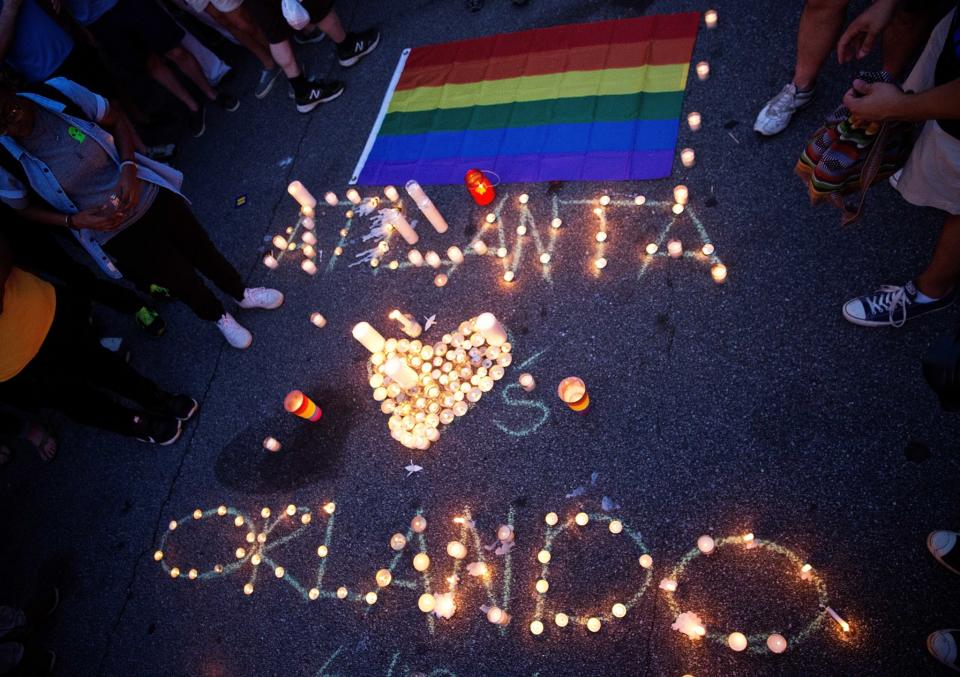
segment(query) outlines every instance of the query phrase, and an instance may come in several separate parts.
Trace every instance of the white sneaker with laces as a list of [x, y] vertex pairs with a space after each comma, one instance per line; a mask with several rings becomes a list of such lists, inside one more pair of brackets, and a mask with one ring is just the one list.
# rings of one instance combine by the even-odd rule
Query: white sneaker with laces
[[250, 332], [236, 321], [229, 313], [225, 313], [217, 322], [218, 328], [231, 346], [238, 349], [246, 349], [252, 344], [252, 336]]
[[239, 306], [244, 309], [260, 308], [261, 309], [275, 309], [282, 305], [284, 301], [284, 295], [279, 291], [272, 288], [245, 288], [243, 299], [239, 302]]
[[794, 113], [811, 101], [815, 90], [811, 89], [806, 91], [798, 90], [795, 84], [791, 82], [784, 86], [782, 90], [775, 96], [771, 98], [757, 116], [754, 126], [755, 131], [766, 136], [773, 136], [783, 131], [788, 125]]

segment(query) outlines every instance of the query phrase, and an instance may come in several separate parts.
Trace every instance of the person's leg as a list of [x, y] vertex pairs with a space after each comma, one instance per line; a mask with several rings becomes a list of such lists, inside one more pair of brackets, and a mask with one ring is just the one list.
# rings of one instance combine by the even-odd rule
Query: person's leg
[[302, 72], [299, 64], [293, 52], [293, 48], [289, 39], [278, 43], [271, 42], [268, 47], [272, 57], [281, 68], [288, 79], [293, 81], [302, 76]]
[[203, 71], [193, 54], [181, 46], [178, 45], [165, 53], [166, 58], [173, 62], [197, 87], [210, 101], [215, 101], [217, 97], [217, 93], [210, 85], [203, 73]]
[[346, 33], [335, 10], [331, 9], [321, 20], [316, 23], [316, 26], [328, 36], [337, 44], [342, 44], [347, 37]]
[[945, 220], [936, 246], [930, 264], [916, 279], [916, 284], [920, 292], [934, 299], [944, 297], [952, 292], [960, 279], [960, 215], [948, 215]]
[[807, 0], [801, 15], [797, 39], [797, 55], [793, 83], [801, 90], [808, 90], [813, 87], [822, 64], [835, 47], [844, 22], [848, 0]]
[[242, 6], [230, 12], [220, 12], [211, 4], [206, 7], [206, 12], [227, 28], [234, 37], [260, 61], [263, 68], [267, 70], [274, 70], [278, 65], [272, 56], [266, 39], [251, 21], [249, 14]]
[[197, 113], [201, 107], [192, 95], [183, 85], [161, 57], [152, 54], [147, 58], [146, 69], [150, 76], [186, 106], [191, 113]]

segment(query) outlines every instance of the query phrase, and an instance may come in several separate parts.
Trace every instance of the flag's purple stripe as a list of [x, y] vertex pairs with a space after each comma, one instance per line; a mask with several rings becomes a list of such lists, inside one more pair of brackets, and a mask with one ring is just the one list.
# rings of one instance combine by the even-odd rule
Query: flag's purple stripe
[[549, 155], [533, 154], [493, 157], [487, 156], [402, 162], [388, 162], [369, 159], [361, 173], [358, 183], [364, 185], [399, 184], [414, 178], [423, 185], [462, 183], [467, 170], [473, 168], [495, 171], [503, 183], [529, 183], [555, 180], [580, 181], [654, 179], [670, 176], [675, 151], [671, 148], [667, 150], [624, 152], [566, 153]]

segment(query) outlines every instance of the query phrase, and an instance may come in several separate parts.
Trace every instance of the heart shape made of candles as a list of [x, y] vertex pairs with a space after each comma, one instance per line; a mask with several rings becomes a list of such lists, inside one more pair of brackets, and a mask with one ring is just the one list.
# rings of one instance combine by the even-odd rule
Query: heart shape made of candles
[[369, 383], [375, 400], [380, 402], [381, 411], [389, 416], [388, 425], [392, 437], [408, 448], [425, 450], [438, 440], [442, 429], [464, 414], [504, 376], [504, 370], [512, 363], [511, 344], [506, 341], [497, 346], [490, 344], [476, 325], [476, 317], [461, 323], [455, 332], [443, 335], [441, 340], [433, 344], [416, 339], [387, 339], [382, 350], [372, 354], [368, 362]]

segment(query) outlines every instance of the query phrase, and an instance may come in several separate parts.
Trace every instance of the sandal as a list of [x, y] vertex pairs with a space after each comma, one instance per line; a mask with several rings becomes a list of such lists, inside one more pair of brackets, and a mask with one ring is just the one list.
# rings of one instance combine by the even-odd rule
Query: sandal
[[36, 423], [31, 423], [23, 436], [23, 440], [35, 450], [42, 461], [46, 463], [52, 461], [56, 454], [58, 449], [58, 441], [50, 430]]
[[928, 637], [926, 642], [929, 653], [941, 663], [954, 671], [960, 672], [960, 657], [958, 657], [958, 641], [960, 641], [960, 629], [946, 629], [933, 632]]

